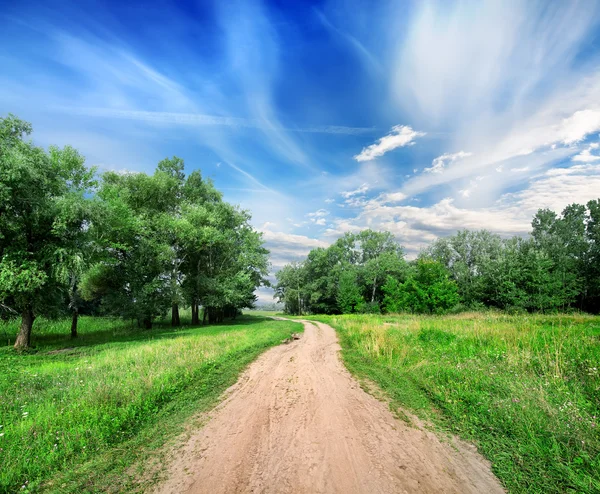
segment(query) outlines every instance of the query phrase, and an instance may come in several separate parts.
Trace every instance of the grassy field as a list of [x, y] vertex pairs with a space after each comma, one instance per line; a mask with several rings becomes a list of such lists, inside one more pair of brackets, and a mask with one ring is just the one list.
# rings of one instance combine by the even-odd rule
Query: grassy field
[[356, 376], [376, 382], [388, 395], [394, 408], [400, 406], [442, 429], [474, 442], [482, 453], [492, 461], [494, 471], [510, 492], [545, 493], [600, 493], [600, 318], [589, 316], [511, 316], [491, 313], [448, 316], [315, 316], [338, 330], [345, 364]]
[[[279, 343], [302, 328], [296, 323], [269, 320], [263, 317], [245, 317], [222, 325], [174, 330], [162, 324], [152, 330], [140, 330], [118, 320], [83, 317], [80, 322], [80, 337], [74, 340], [69, 339], [69, 321], [54, 322], [39, 320], [34, 325], [33, 352], [18, 354], [9, 346], [0, 347], [0, 492], [135, 492], [153, 481], [152, 473], [145, 472], [144, 466], [152, 464], [164, 444], [180, 434], [191, 417], [213, 405], [222, 391], [235, 382], [242, 369], [267, 348]], [[16, 324], [0, 323], [0, 335], [7, 346], [14, 340]]]

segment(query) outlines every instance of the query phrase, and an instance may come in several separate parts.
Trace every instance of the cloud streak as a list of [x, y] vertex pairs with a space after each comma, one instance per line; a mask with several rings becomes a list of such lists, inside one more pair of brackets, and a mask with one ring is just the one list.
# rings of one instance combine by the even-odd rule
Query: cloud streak
[[391, 130], [389, 134], [381, 138], [373, 144], [363, 148], [361, 152], [353, 157], [358, 162], [373, 160], [395, 149], [413, 144], [416, 138], [424, 136], [426, 133], [413, 130], [412, 127], [405, 125], [395, 125]]
[[[149, 123], [181, 125], [186, 126], [220, 126], [258, 129], [265, 130], [274, 128], [257, 119], [250, 119], [237, 117], [210, 115], [194, 113], [124, 110], [105, 108], [86, 108], [58, 107], [57, 109], [70, 114], [90, 116], [94, 117], [133, 120]], [[352, 135], [357, 135], [375, 132], [373, 128], [338, 126], [331, 125], [327, 126], [295, 127], [281, 127], [277, 130], [290, 132]]]

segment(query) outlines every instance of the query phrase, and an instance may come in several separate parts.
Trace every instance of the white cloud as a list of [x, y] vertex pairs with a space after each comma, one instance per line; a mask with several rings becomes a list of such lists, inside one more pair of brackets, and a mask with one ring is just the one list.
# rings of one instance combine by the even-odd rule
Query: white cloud
[[329, 211], [328, 211], [324, 209], [319, 209], [319, 210], [307, 214], [306, 216], [310, 218], [315, 218], [324, 217], [330, 214]]
[[529, 170], [530, 169], [529, 166], [525, 166], [523, 167], [519, 167], [511, 168], [510, 171], [513, 172], [525, 172]]
[[369, 189], [369, 188], [368, 184], [364, 183], [361, 186], [353, 190], [349, 191], [344, 191], [340, 193], [340, 195], [347, 199], [354, 196], [359, 195], [366, 193]]
[[[72, 114], [108, 118], [125, 119], [167, 125], [194, 126], [219, 126], [245, 128], [252, 128], [266, 130], [274, 130], [275, 126], [258, 119], [252, 119], [229, 116], [210, 115], [197, 113], [168, 112], [135, 110], [121, 110], [108, 108], [66, 107], [57, 107], [56, 109]], [[325, 126], [295, 127], [287, 128], [280, 125], [276, 130], [289, 132], [308, 133], [339, 134], [355, 135], [374, 132], [372, 128], [365, 128], [338, 126]]]
[[472, 153], [461, 151], [453, 154], [446, 153], [436, 158], [432, 161], [432, 166], [424, 169], [423, 172], [428, 173], [442, 173], [447, 165], [456, 161], [463, 158], [468, 157], [472, 155]]
[[264, 231], [272, 229], [270, 228], [276, 226], [276, 224], [272, 222], [266, 222], [262, 225], [261, 230]]
[[355, 160], [360, 162], [365, 161], [369, 161], [381, 156], [388, 152], [400, 147], [403, 147], [414, 143], [414, 139], [425, 135], [425, 133], [413, 130], [411, 126], [395, 125], [389, 134], [381, 138], [375, 143], [364, 148], [359, 154], [354, 156]]
[[314, 221], [315, 224], [320, 226], [324, 226], [326, 225], [326, 221], [325, 218], [320, 218]]
[[324, 202], [328, 204], [330, 204], [336, 201], [334, 200], [336, 199], [330, 198], [326, 198]]
[[564, 119], [560, 128], [560, 135], [561, 141], [565, 144], [572, 144], [583, 140], [587, 135], [596, 131], [600, 130], [600, 110], [593, 110], [587, 109], [585, 110], [576, 111], [571, 117]]
[[267, 250], [268, 248], [271, 252], [270, 260], [275, 272], [286, 264], [304, 259], [310, 250], [319, 247], [327, 247], [329, 243], [318, 239], [312, 238], [306, 236], [268, 230], [262, 230], [263, 236]]
[[[454, 233], [460, 229], [486, 229], [504, 236], [525, 235], [531, 230], [531, 219], [539, 208], [548, 208], [560, 212], [567, 205], [574, 202], [585, 203], [591, 199], [600, 198], [600, 164], [578, 164], [567, 168], [554, 168], [532, 178], [528, 186], [519, 192], [505, 194], [488, 206], [484, 207], [463, 207], [453, 198], [445, 198], [434, 204], [424, 207], [401, 205], [395, 205], [391, 199], [396, 194], [383, 194], [379, 197], [368, 202], [355, 218], [339, 218], [333, 221], [334, 226], [325, 232], [325, 237], [334, 238], [348, 231], [358, 231], [365, 228], [390, 231], [394, 234], [410, 255], [414, 256], [422, 248], [436, 238]], [[473, 191], [487, 180], [482, 176], [478, 176], [469, 182], [469, 186], [459, 191], [459, 195], [463, 200], [472, 197]]]
[[592, 143], [588, 148], [583, 150], [578, 154], [572, 157], [572, 161], [579, 162], [588, 163], [600, 160], [600, 156], [592, 154], [592, 150], [598, 149], [599, 145], [598, 143]]
[[[461, 149], [474, 153], [456, 163], [435, 161], [421, 174], [406, 181], [401, 190], [409, 196], [434, 188], [446, 195], [450, 186], [458, 198], [473, 176], [495, 170], [495, 180], [477, 193], [477, 200], [492, 202], [505, 190], [523, 185], [529, 174], [499, 173], [504, 170], [529, 166], [530, 171], [542, 171], [577, 152], [571, 146], [600, 129], [600, 74], [596, 57], [583, 62], [580, 55], [596, 26], [600, 4], [561, 3], [511, 2], [481, 2], [475, 10], [470, 2], [455, 2], [444, 6], [435, 2], [420, 2], [407, 25], [405, 33], [390, 50], [389, 65], [395, 68], [389, 82], [396, 107], [406, 120], [427, 129], [429, 136], [440, 141], [442, 151]], [[393, 21], [400, 12], [386, 12], [386, 29], [392, 29]]]

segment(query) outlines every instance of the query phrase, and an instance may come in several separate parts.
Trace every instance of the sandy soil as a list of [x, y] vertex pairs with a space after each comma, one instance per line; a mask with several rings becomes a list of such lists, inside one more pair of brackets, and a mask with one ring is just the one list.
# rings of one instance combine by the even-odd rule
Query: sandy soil
[[328, 325], [305, 322], [305, 332], [299, 340], [269, 350], [251, 365], [239, 381], [229, 390], [226, 399], [213, 411], [211, 418], [204, 427], [194, 432], [186, 443], [174, 452], [165, 482], [157, 486], [156, 493], [374, 493], [497, 493], [504, 492], [490, 470], [489, 463], [476, 452], [474, 447], [458, 441], [442, 442], [431, 432], [410, 427], [393, 416], [388, 406], [363, 391], [338, 358], [339, 347], [335, 331]]

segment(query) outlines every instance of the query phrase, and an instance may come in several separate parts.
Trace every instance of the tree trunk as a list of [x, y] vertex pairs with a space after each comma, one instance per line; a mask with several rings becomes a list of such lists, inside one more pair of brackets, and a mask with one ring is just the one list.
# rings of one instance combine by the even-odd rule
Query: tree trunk
[[71, 338], [76, 338], [78, 335], [77, 331], [78, 321], [78, 309], [74, 309], [72, 315], [71, 334]]
[[208, 311], [206, 307], [203, 307], [203, 317], [202, 324], [203, 326], [206, 325], [206, 320], [208, 315]]
[[150, 317], [146, 317], [143, 321], [143, 325], [145, 329], [152, 329], [152, 320]]
[[198, 325], [199, 323], [198, 305], [196, 301], [193, 301], [191, 306], [192, 312], [192, 325]]
[[173, 303], [172, 306], [172, 316], [171, 325], [172, 327], [176, 327], [180, 326], [180, 323], [179, 308], [177, 303]]
[[371, 302], [372, 303], [374, 302], [376, 290], [377, 284], [376, 285], [377, 279], [377, 277], [376, 276], [373, 282], [373, 288]]
[[19, 350], [28, 348], [30, 345], [32, 326], [35, 319], [32, 307], [29, 305], [22, 311], [22, 318], [20, 330], [15, 342], [14, 347], [15, 349]]

